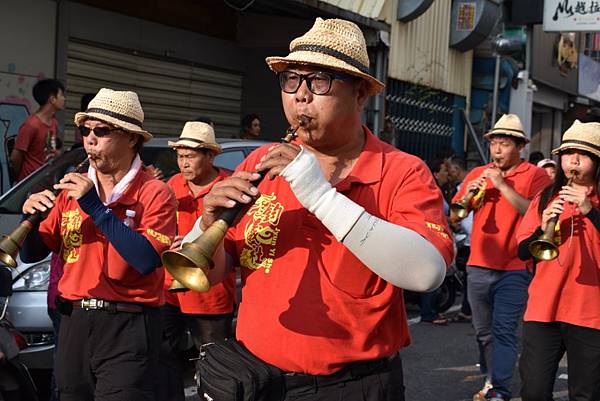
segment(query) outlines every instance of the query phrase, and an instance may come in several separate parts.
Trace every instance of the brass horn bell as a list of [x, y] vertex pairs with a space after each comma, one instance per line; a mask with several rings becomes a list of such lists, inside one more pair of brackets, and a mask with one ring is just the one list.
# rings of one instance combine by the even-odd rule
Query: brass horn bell
[[546, 229], [543, 234], [529, 244], [528, 248], [531, 254], [535, 259], [540, 260], [547, 261], [555, 259], [559, 253], [557, 245], [554, 243], [555, 229], [555, 225], [558, 217], [549, 220]]
[[178, 281], [174, 279], [171, 284], [167, 290], [167, 291], [172, 293], [185, 292], [190, 290]]
[[33, 216], [30, 217], [22, 222], [8, 235], [3, 235], [0, 241], [0, 261], [11, 268], [16, 268], [17, 264], [16, 259], [24, 241], [31, 230], [33, 225], [30, 220]]
[[210, 285], [207, 275], [209, 270], [214, 267], [212, 257], [217, 247], [223, 239], [228, 228], [228, 224], [224, 221], [220, 219], [211, 224], [208, 229], [192, 242], [184, 243], [180, 249], [174, 250], [170, 250], [163, 252], [162, 257], [163, 264], [176, 281], [192, 291], [203, 292], [209, 291]]

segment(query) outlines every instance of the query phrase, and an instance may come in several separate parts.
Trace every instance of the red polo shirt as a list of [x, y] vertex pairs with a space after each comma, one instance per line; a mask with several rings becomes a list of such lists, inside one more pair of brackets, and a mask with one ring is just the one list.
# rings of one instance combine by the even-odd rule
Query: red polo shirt
[[[471, 252], [467, 264], [497, 270], [520, 270], [526, 268], [526, 262], [520, 260], [517, 254], [518, 244], [516, 238], [516, 231], [522, 217], [518, 212], [499, 191], [493, 185], [490, 179], [486, 179], [487, 186], [480, 207], [474, 209], [473, 227], [471, 237]], [[550, 179], [544, 170], [522, 160], [521, 163], [517, 166], [504, 177], [505, 182], [524, 198], [530, 200], [545, 187], [550, 184]], [[475, 168], [466, 176], [460, 189], [454, 197], [453, 202], [457, 201], [463, 197], [468, 183], [478, 178], [486, 168], [492, 167], [492, 163]]]
[[[225, 245], [228, 253], [238, 258], [236, 262], [242, 267], [243, 293], [238, 315], [237, 338], [259, 358], [286, 371], [325, 374], [335, 372], [350, 362], [390, 356], [410, 342], [402, 290], [385, 281], [371, 271], [328, 231], [318, 219], [300, 204], [285, 179], [278, 177], [273, 180], [264, 179], [259, 186], [261, 197], [228, 233]], [[379, 140], [365, 127], [365, 145], [350, 175], [336, 186], [338, 191], [364, 207], [368, 213], [413, 230], [431, 242], [449, 263], [453, 256], [453, 244], [443, 212], [442, 196], [425, 164], [418, 158], [402, 152]], [[254, 172], [254, 167], [271, 145], [266, 145], [252, 153], [238, 169]], [[417, 271], [419, 266], [402, 266]]]
[[[48, 216], [40, 225], [39, 232], [45, 244], [54, 252], [60, 254], [64, 261], [64, 272], [58, 286], [61, 296], [70, 300], [76, 300], [84, 298], [97, 298], [113, 301], [134, 302], [157, 306], [163, 302], [162, 290], [164, 279], [164, 269], [160, 268], [145, 276], [126, 263], [102, 232], [98, 230], [93, 221], [79, 206], [77, 200], [67, 197], [64, 190], [58, 197]], [[126, 209], [135, 210], [134, 225], [135, 230], [149, 241], [159, 255], [169, 247], [176, 231], [175, 198], [167, 185], [140, 170], [119, 200], [109, 205], [112, 211], [120, 220], [124, 220]]]
[[[589, 219], [582, 215], [573, 204], [567, 203], [559, 219], [560, 227], [555, 236], [561, 239], [558, 246], [559, 256], [551, 261], [537, 261], [536, 272], [529, 287], [529, 295], [524, 321], [553, 322], [563, 322], [579, 326], [600, 330], [600, 269], [597, 264], [600, 259], [600, 234]], [[539, 195], [531, 204], [517, 231], [517, 240], [520, 242], [530, 237], [542, 223], [537, 209], [540, 199]], [[599, 202], [598, 194], [594, 192], [590, 196], [594, 207], [598, 208]]]
[[[181, 292], [175, 294], [165, 291], [165, 297], [167, 302], [180, 307], [181, 312], [191, 314], [223, 314], [232, 312], [235, 298], [235, 272], [233, 272], [222, 282], [212, 286], [208, 292], [202, 293], [193, 291]], [[177, 174], [170, 179], [168, 184], [174, 190], [177, 201], [178, 233], [183, 236], [190, 231], [196, 221], [202, 214], [204, 196], [208, 193], [217, 182], [221, 181], [230, 174], [225, 170], [219, 169], [218, 176], [207, 186], [195, 196], [191, 192], [186, 181], [181, 173]], [[168, 271], [165, 276], [165, 288], [169, 287], [173, 280]]]
[[20, 181], [44, 164], [46, 155], [46, 141], [48, 134], [56, 136], [58, 132], [58, 124], [56, 119], [52, 118], [51, 124], [47, 125], [34, 113], [28, 117], [20, 127], [18, 133], [15, 143], [15, 148], [23, 152], [23, 160], [20, 171], [16, 172], [17, 176], [16, 181]]

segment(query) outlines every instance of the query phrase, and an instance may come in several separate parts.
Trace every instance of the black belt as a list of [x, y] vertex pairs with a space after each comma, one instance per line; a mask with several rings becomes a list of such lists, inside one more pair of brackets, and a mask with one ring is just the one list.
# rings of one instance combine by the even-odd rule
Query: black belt
[[348, 381], [362, 378], [371, 374], [385, 371], [389, 369], [392, 362], [399, 357], [399, 352], [391, 356], [373, 360], [355, 362], [347, 365], [341, 370], [329, 375], [315, 375], [296, 373], [284, 373], [282, 376], [286, 391], [302, 387], [322, 387], [329, 386]]
[[138, 304], [117, 302], [103, 300], [101, 299], [92, 298], [90, 299], [83, 299], [71, 302], [73, 309], [96, 310], [101, 310], [110, 312], [143, 313], [145, 309], [144, 310], [144, 306]]

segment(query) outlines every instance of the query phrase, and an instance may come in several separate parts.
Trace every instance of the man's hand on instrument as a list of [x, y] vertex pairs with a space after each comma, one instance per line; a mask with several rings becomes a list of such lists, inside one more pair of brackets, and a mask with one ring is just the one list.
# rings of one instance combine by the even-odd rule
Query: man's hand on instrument
[[565, 201], [575, 204], [583, 215], [587, 215], [591, 210], [593, 206], [589, 198], [585, 189], [581, 188], [577, 188], [570, 186], [563, 186], [559, 193], [560, 198]]
[[290, 143], [283, 143], [274, 146], [264, 155], [256, 166], [257, 171], [266, 171], [266, 178], [271, 180], [278, 176], [289, 163], [294, 160], [301, 150], [300, 146]]
[[58, 183], [54, 185], [54, 189], [59, 190], [63, 190], [67, 191], [67, 197], [72, 198], [79, 199], [85, 195], [88, 191], [94, 187], [93, 181], [89, 178], [79, 173], [68, 173]]
[[478, 178], [474, 180], [469, 182], [466, 189], [466, 192], [474, 192], [479, 191], [480, 188], [484, 185], [485, 181], [485, 177], [483, 175]]
[[177, 235], [176, 235], [173, 240], [170, 247], [171, 250], [180, 248], [181, 246], [182, 241], [184, 237], [185, 236]]
[[496, 189], [500, 190], [501, 188], [505, 183], [505, 182], [503, 178], [502, 173], [500, 169], [493, 167], [489, 167], [491, 168], [488, 168], [483, 172], [483, 176], [489, 178], [493, 185]]
[[203, 201], [203, 211], [201, 224], [200, 228], [204, 231], [215, 221], [218, 219], [224, 208], [232, 208], [238, 203], [247, 204], [251, 202], [259, 193], [257, 188], [252, 183], [260, 178], [260, 174], [241, 171], [215, 184], [211, 190], [205, 197]]
[[44, 190], [44, 191], [32, 194], [24, 203], [22, 207], [22, 212], [25, 214], [33, 214], [37, 211], [44, 212], [48, 210], [54, 206], [54, 202], [57, 197], [49, 190]]
[[558, 216], [564, 211], [564, 206], [565, 200], [558, 198], [552, 202], [543, 212], [541, 218], [541, 227], [542, 231], [545, 231], [549, 220]]

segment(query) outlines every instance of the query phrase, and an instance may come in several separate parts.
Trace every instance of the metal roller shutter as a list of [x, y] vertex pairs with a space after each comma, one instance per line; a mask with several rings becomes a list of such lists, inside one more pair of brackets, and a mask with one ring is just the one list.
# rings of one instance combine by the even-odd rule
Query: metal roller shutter
[[67, 74], [67, 94], [65, 128], [67, 142], [73, 142], [73, 115], [79, 111], [81, 96], [86, 93], [94, 93], [103, 87], [119, 90], [132, 90], [138, 93], [145, 115], [144, 128], [156, 136], [176, 136], [181, 132], [184, 122], [202, 116], [210, 117], [214, 121], [217, 135], [221, 137], [236, 137], [239, 133], [242, 91], [242, 75], [236, 72], [209, 68], [192, 63], [168, 61], [131, 51], [110, 49], [94, 43], [86, 42], [71, 38], [68, 47]]

